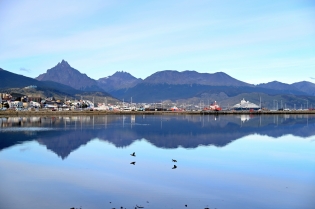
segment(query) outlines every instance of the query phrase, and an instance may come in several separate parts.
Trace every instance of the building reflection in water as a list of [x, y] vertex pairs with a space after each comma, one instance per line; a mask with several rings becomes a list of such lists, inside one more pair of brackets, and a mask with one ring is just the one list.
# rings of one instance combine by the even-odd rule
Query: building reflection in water
[[189, 115], [169, 116], [161, 115], [157, 116], [141, 115], [106, 115], [102, 116], [71, 116], [49, 117], [14, 117], [0, 118], [0, 130], [1, 134], [0, 149], [4, 149], [26, 141], [36, 140], [58, 155], [63, 158], [67, 157], [70, 153], [91, 140], [97, 138], [112, 144], [117, 147], [123, 147], [130, 146], [134, 141], [138, 140], [145, 139], [155, 146], [166, 149], [174, 149], [179, 147], [188, 148], [195, 148], [199, 146], [209, 146], [211, 145], [219, 147], [227, 146], [231, 142], [248, 135], [256, 134], [261, 135], [265, 135], [276, 138], [289, 134], [296, 136], [305, 137], [315, 135], [315, 119], [314, 115], [272, 115], [268, 116], [256, 115], [241, 115], [237, 116], [223, 115], [204, 115], [199, 116]]

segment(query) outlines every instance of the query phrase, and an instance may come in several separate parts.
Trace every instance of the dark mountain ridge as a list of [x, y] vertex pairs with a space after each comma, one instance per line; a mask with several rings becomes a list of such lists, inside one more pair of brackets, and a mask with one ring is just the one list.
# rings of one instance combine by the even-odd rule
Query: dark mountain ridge
[[299, 90], [304, 92], [308, 94], [308, 95], [315, 96], [315, 84], [311, 82], [303, 81], [299, 82], [298, 82], [291, 84], [293, 86]]
[[62, 61], [52, 68], [47, 70], [46, 73], [39, 75], [36, 79], [40, 81], [52, 81], [66, 85], [78, 90], [87, 91], [103, 91], [98, 85], [96, 81], [92, 79], [85, 74], [80, 73], [79, 71], [73, 68], [64, 60], [62, 60]]
[[[183, 100], [210, 99], [217, 98], [216, 101], [226, 101], [226, 103], [235, 102], [231, 97], [237, 97], [237, 95], [245, 94], [251, 98], [256, 96], [258, 94], [265, 94], [270, 96], [265, 98], [267, 104], [272, 104], [272, 100], [281, 100], [280, 97], [276, 97], [275, 95], [288, 95], [288, 100], [283, 100], [283, 102], [289, 102], [291, 98], [293, 102], [300, 103], [300, 100], [306, 99], [305, 96], [313, 96], [315, 89], [315, 83], [314, 87], [309, 83], [302, 82], [297, 84], [287, 84], [276, 81], [264, 84], [254, 85], [243, 82], [233, 78], [226, 74], [221, 72], [211, 74], [207, 73], [199, 73], [195, 71], [184, 71], [182, 72], [167, 70], [163, 71], [157, 72], [148, 77], [141, 82], [138, 82], [137, 85], [126, 88], [118, 88], [110, 90], [111, 94], [117, 98], [127, 101], [132, 97], [134, 101], [141, 102], [158, 102], [164, 100], [169, 100], [173, 101], [178, 100]], [[294, 95], [301, 98], [300, 99], [289, 95]]]
[[[315, 96], [315, 84], [310, 82], [303, 81], [292, 84], [287, 84], [276, 81], [255, 85], [240, 81], [222, 72], [210, 73], [199, 73], [195, 71], [186, 71], [180, 72], [172, 70], [159, 71], [144, 79], [139, 79], [126, 72], [117, 72], [110, 76], [102, 78], [96, 81], [81, 73], [77, 70], [71, 67], [66, 61], [63, 60], [45, 73], [37, 77], [42, 83], [35, 82], [34, 79], [25, 77], [21, 80], [5, 75], [2, 76], [2, 86], [23, 87], [30, 85], [36, 85], [40, 87], [48, 88], [74, 95], [81, 91], [89, 91], [108, 92], [118, 99], [127, 101], [132, 97], [134, 102], [158, 102], [164, 100], [214, 100], [233, 104], [239, 100], [239, 95], [246, 95], [250, 99], [258, 99], [257, 94], [263, 94], [270, 95], [264, 99], [268, 104], [272, 104], [275, 99], [283, 102], [297, 104], [304, 100], [314, 100], [305, 96]], [[283, 95], [287, 95], [286, 99], [285, 101]], [[0, 72], [6, 72], [2, 69]]]
[[217, 72], [212, 74], [208, 73], [199, 73], [195, 71], [185, 71], [181, 72], [169, 70], [167, 70], [163, 71], [157, 72], [153, 74], [145, 79], [144, 78], [144, 83], [157, 84], [170, 84], [174, 85], [195, 84], [205, 85], [218, 86], [254, 86], [251, 84], [249, 84], [238, 80], [233, 78], [225, 73], [221, 72]]
[[[50, 97], [52, 96], [60, 99], [66, 96], [72, 97], [77, 96], [85, 95], [85, 98], [87, 98], [86, 94], [91, 96], [95, 96], [97, 102], [97, 97], [101, 98], [105, 97], [109, 97], [107, 101], [115, 100], [111, 95], [103, 91], [99, 92], [87, 92], [75, 89], [69, 86], [59, 83], [52, 81], [41, 81], [21, 75], [17, 74], [1, 69], [0, 70], [0, 88], [2, 92], [19, 93], [26, 95], [30, 94], [35, 95], [46, 97]], [[31, 86], [29, 85], [34, 85], [38, 88], [28, 90], [23, 87]]]
[[304, 95], [315, 96], [315, 84], [310, 82], [305, 81], [297, 82], [292, 84], [288, 84], [276, 81], [271, 81], [273, 82], [264, 83], [256, 85], [258, 87], [275, 90], [280, 90], [285, 92], [288, 94], [296, 94], [296, 92], [303, 92]]
[[[170, 98], [173, 100], [184, 99], [195, 97], [201, 97], [202, 94], [218, 94], [223, 93], [229, 97], [232, 97], [240, 94], [247, 93], [257, 93], [255, 92], [263, 93], [271, 95], [284, 94], [288, 94], [288, 92], [284, 90], [276, 90], [258, 87], [244, 86], [214, 86], [194, 84], [173, 85], [169, 84], [159, 84], [141, 83], [132, 88], [127, 89], [123, 89], [111, 92], [112, 95], [120, 99], [125, 98], [125, 101], [132, 97], [134, 101], [143, 102], [155, 102], [163, 100]], [[296, 95], [305, 95], [305, 93], [297, 90], [298, 91], [290, 91]]]
[[274, 81], [266, 83], [258, 84], [257, 87], [267, 88], [267, 89], [284, 90], [290, 90], [297, 91], [299, 90], [295, 87], [289, 84], [284, 83], [276, 81]]
[[63, 92], [69, 94], [74, 94], [81, 93], [81, 91], [75, 89], [69, 86], [58, 83], [51, 81], [41, 81], [21, 75], [17, 74], [1, 69], [0, 72], [0, 88], [2, 89], [17, 88], [23, 88], [32, 85], [34, 85], [38, 87], [38, 89], [45, 90], [55, 90], [61, 92]]
[[109, 92], [121, 89], [127, 89], [133, 87], [139, 83], [143, 82], [142, 81], [142, 79], [140, 79], [136, 78], [129, 73], [121, 71], [120, 73], [119, 71], [110, 76], [98, 79], [97, 82], [99, 86], [100, 87], [104, 90], [108, 92]]

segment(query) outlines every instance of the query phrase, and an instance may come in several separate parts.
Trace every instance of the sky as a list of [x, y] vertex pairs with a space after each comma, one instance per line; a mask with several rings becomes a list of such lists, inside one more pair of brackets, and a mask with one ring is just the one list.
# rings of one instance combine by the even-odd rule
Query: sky
[[315, 0], [266, 0], [262, 1], [250, 0], [242, 0], [238, 1], [230, 0], [159, 1], [145, 1], [66, 0], [43, 1], [31, 0], [0, 0], [0, 67], [11, 72], [34, 78], [56, 65], [64, 59], [74, 68], [94, 79], [98, 79], [112, 75], [117, 71], [125, 71], [138, 78], [145, 78], [156, 72], [166, 70], [175, 70], [179, 71], [192, 70], [202, 73], [224, 72], [239, 80], [253, 84], [266, 83], [276, 80], [285, 83], [292, 83], [302, 81], [309, 81], [315, 83]]

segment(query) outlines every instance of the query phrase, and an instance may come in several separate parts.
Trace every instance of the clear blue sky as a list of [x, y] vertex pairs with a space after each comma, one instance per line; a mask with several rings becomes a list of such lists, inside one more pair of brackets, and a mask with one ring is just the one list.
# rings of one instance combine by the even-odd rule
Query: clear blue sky
[[291, 83], [304, 80], [315, 83], [315, 1], [311, 0], [268, 0], [226, 1], [222, 0], [192, 1], [117, 1], [91, 0], [87, 1], [57, 0], [45, 1], [1, 0], [0, 5], [0, 67], [6, 70], [31, 77], [35, 77], [53, 67], [64, 58], [73, 67], [95, 79], [111, 75], [117, 71], [126, 71], [139, 78], [144, 78], [158, 71], [167, 70], [192, 70], [209, 73], [224, 72], [239, 80], [255, 84], [276, 80], [287, 83]]

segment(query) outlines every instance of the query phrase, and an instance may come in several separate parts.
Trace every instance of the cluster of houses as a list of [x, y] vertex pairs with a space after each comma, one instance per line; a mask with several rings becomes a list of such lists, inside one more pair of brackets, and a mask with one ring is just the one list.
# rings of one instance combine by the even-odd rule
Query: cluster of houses
[[79, 108], [94, 108], [94, 104], [91, 101], [87, 100], [73, 100], [75, 101], [67, 100], [56, 100], [55, 98], [51, 97], [45, 98], [30, 96], [23, 96], [6, 93], [0, 93], [0, 108], [1, 110], [5, 110], [10, 109], [20, 111], [25, 110], [36, 109], [40, 109], [63, 110], [67, 110]]
[[[53, 111], [62, 111], [80, 109], [100, 110], [117, 111], [182, 111], [187, 110], [194, 111], [203, 110], [218, 111], [222, 110], [220, 106], [215, 102], [207, 107], [206, 106], [202, 107], [197, 105], [183, 105], [177, 106], [176, 104], [154, 103], [148, 104], [140, 103], [142, 104], [119, 102], [115, 105], [111, 104], [100, 103], [96, 104], [88, 100], [83, 100], [82, 98], [79, 100], [61, 100], [57, 100], [53, 97], [43, 98], [36, 96], [21, 96], [20, 94], [16, 94], [0, 93], [0, 110], [5, 110], [9, 109], [19, 111], [45, 109], [49, 109]], [[238, 104], [234, 105], [231, 109], [236, 110], [259, 110], [261, 107], [244, 99]], [[31, 86], [28, 88], [36, 88]]]

